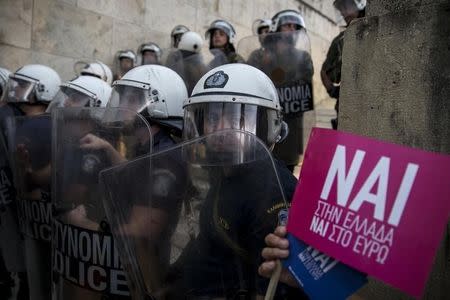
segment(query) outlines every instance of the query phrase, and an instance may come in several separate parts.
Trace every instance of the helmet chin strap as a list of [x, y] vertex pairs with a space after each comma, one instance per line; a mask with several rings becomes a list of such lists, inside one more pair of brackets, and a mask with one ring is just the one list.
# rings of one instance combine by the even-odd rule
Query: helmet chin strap
[[282, 121], [281, 126], [281, 128], [280, 133], [276, 139], [276, 143], [280, 143], [284, 141], [288, 135], [289, 133], [289, 128], [286, 122]]

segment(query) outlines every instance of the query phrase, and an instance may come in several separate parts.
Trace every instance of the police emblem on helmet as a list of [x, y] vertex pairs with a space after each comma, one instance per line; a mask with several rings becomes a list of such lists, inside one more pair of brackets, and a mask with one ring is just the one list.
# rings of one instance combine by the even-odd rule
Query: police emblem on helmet
[[229, 76], [222, 71], [217, 71], [217, 72], [213, 74], [207, 78], [204, 84], [204, 89], [211, 88], [221, 88], [225, 87], [226, 83], [228, 82]]

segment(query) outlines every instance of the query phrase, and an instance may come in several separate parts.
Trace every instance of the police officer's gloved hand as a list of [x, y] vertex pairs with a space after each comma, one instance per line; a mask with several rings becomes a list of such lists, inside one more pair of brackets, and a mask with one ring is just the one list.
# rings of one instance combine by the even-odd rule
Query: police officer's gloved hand
[[340, 86], [336, 86], [332, 85], [334, 86], [328, 90], [327, 91], [330, 97], [338, 99], [339, 98], [340, 90]]

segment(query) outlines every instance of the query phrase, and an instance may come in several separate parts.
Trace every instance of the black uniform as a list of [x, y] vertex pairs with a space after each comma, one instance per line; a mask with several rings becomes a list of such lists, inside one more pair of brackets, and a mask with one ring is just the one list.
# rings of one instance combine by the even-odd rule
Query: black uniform
[[[277, 183], [272, 180], [268, 182], [261, 178], [255, 179], [255, 175], [265, 171], [256, 161], [247, 165], [242, 165], [225, 170], [221, 169], [217, 172], [228, 172], [227, 176], [211, 173], [211, 178], [220, 178], [217, 182], [213, 181], [208, 195], [200, 211], [200, 231], [198, 237], [190, 242], [172, 270], [172, 280], [176, 281], [174, 290], [182, 294], [175, 295], [170, 299], [207, 299], [217, 297], [225, 297], [229, 299], [235, 299], [239, 294], [246, 297], [242, 299], [249, 299], [257, 293], [264, 293], [268, 282], [257, 275], [257, 270], [261, 260], [261, 250], [265, 247], [264, 239], [267, 234], [273, 231], [277, 224], [279, 211], [286, 208]], [[296, 184], [296, 180], [288, 170], [276, 161], [276, 166], [282, 183], [286, 198], [291, 200]]]
[[[322, 72], [323, 70], [334, 84], [340, 84], [341, 80], [342, 57], [343, 49], [344, 35], [345, 31], [342, 31], [339, 35], [334, 38], [327, 53], [326, 58], [322, 66]], [[338, 113], [339, 107], [339, 87], [337, 87], [331, 91], [328, 91], [331, 97], [336, 98], [336, 103], [335, 108]]]

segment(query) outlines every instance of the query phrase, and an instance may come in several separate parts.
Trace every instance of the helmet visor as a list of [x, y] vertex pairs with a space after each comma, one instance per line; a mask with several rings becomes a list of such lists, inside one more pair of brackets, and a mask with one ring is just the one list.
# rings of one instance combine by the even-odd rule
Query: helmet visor
[[113, 89], [111, 99], [108, 104], [109, 107], [115, 107], [126, 108], [135, 112], [142, 113], [146, 107], [147, 107], [148, 103], [146, 95], [148, 92], [148, 90], [143, 89], [132, 86], [122, 85], [115, 85]]
[[34, 93], [36, 85], [36, 81], [29, 81], [18, 77], [14, 75], [11, 75], [8, 82], [7, 87], [7, 91], [5, 92], [6, 102], [11, 102], [34, 103], [36, 100], [34, 96]]
[[126, 73], [134, 67], [134, 61], [132, 58], [126, 57], [123, 57], [119, 58], [119, 66], [121, 74], [125, 74]]
[[142, 65], [155, 64], [157, 64], [159, 60], [158, 59], [158, 55], [155, 51], [151, 50], [143, 50], [142, 53]]
[[100, 106], [100, 102], [98, 102], [92, 94], [92, 96], [69, 87], [62, 87], [58, 93], [55, 97], [51, 102], [46, 112], [50, 112], [56, 107], [96, 107]]
[[250, 104], [219, 102], [209, 102], [203, 103], [193, 104], [185, 107], [184, 125], [183, 136], [186, 141], [196, 137], [223, 130], [232, 129], [240, 130], [254, 134], [264, 142], [269, 147], [273, 145], [280, 131], [281, 121], [279, 112], [263, 107]]
[[283, 25], [289, 24], [293, 24], [297, 25], [297, 30], [303, 27], [303, 23], [301, 19], [297, 16], [293, 15], [285, 15], [280, 17], [277, 26], [278, 24], [278, 28]]

